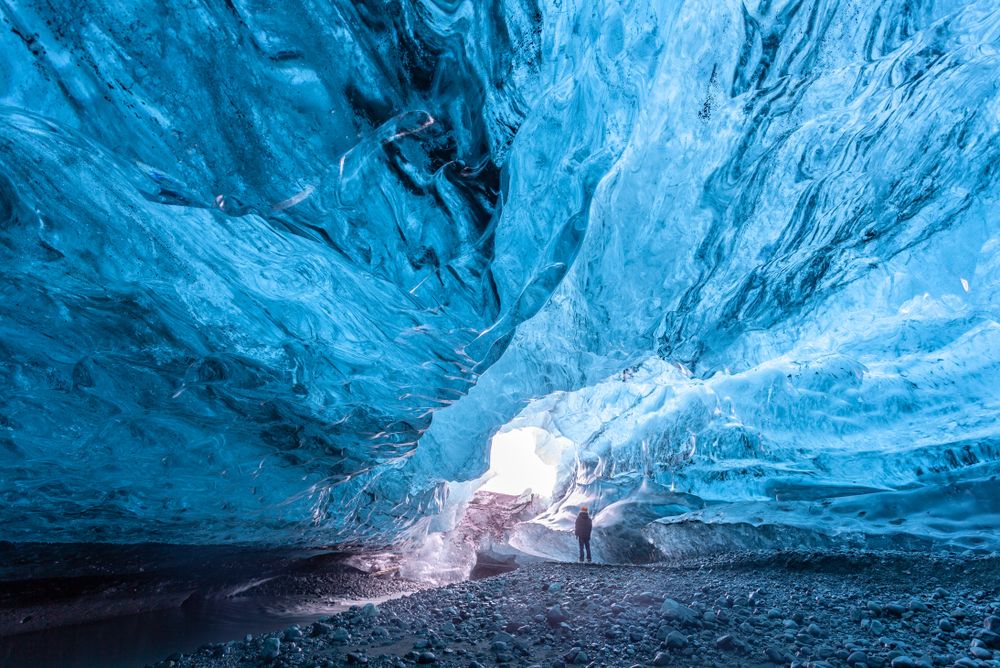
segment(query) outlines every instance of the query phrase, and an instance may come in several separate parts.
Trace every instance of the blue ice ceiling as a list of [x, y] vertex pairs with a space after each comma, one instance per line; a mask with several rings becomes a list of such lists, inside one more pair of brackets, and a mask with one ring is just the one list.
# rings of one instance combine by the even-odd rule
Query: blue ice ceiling
[[377, 2], [90, 2], [0, 3], [0, 504], [0, 534], [16, 540], [375, 542], [391, 540], [441, 508], [449, 481], [473, 479], [485, 470], [490, 436], [503, 426], [537, 426], [569, 443], [553, 508], [525, 531], [524, 542], [542, 545], [581, 499], [609, 512], [594, 518], [609, 547], [647, 540], [666, 550], [727, 537], [746, 543], [843, 535], [985, 545], [1000, 513], [998, 426], [1000, 234], [997, 204], [1000, 145], [1000, 2], [727, 1]]

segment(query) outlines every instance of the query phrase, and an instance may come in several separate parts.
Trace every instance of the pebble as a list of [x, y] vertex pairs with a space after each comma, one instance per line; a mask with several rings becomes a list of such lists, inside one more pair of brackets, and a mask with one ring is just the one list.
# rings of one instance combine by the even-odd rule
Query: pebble
[[772, 646], [765, 647], [765, 656], [771, 663], [782, 664], [787, 663], [785, 659], [784, 653]]
[[867, 665], [868, 661], [868, 657], [864, 652], [856, 651], [848, 655], [846, 660], [849, 665], [865, 664]]
[[661, 605], [660, 611], [662, 615], [668, 619], [675, 620], [684, 623], [693, 623], [697, 618], [697, 613], [689, 607], [685, 606], [670, 598], [666, 598]]
[[970, 649], [970, 653], [975, 657], [982, 660], [989, 660], [993, 658], [993, 653], [988, 649], [984, 647], [976, 646], [972, 646]]
[[675, 630], [670, 632], [665, 639], [665, 643], [668, 648], [675, 649], [685, 648], [688, 644], [687, 638], [682, 634]]
[[665, 652], [657, 652], [654, 657], [652, 663], [653, 666], [667, 666], [671, 665], [672, 661], [672, 656]]
[[549, 608], [546, 612], [545, 618], [550, 626], [558, 626], [567, 620], [567, 618], [560, 605], [556, 605]]
[[645, 591], [636, 596], [634, 600], [638, 603], [643, 604], [650, 604], [656, 602], [658, 599], [654, 593], [649, 591]]
[[261, 657], [271, 659], [278, 657], [281, 649], [281, 641], [277, 638], [271, 637], [264, 640], [261, 651]]
[[976, 633], [977, 639], [985, 646], [995, 650], [1000, 650], [1000, 634], [999, 634], [984, 630]]

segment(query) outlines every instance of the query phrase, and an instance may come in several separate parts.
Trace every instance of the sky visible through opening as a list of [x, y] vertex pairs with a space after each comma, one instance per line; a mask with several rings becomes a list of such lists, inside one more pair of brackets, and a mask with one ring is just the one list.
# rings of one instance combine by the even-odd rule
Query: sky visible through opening
[[535, 429], [525, 428], [497, 434], [493, 439], [491, 445], [491, 463], [490, 472], [496, 474], [480, 489], [493, 492], [517, 495], [528, 489], [535, 493], [545, 497], [551, 496], [556, 480], [556, 467], [544, 463], [535, 452], [536, 440]]

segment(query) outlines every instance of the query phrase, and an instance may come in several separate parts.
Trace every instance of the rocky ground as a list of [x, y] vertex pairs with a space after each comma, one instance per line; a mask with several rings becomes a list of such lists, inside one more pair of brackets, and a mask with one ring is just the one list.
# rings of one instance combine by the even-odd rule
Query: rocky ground
[[358, 607], [303, 628], [297, 627], [228, 644], [207, 646], [192, 654], [172, 657], [157, 666], [403, 666], [419, 664], [474, 667], [502, 664], [517, 666], [848, 666], [854, 668], [892, 666], [1000, 666], [1000, 557], [915, 556], [902, 554], [781, 552], [776, 554], [741, 554], [650, 566], [612, 566], [545, 563], [522, 568], [504, 575], [420, 592], [376, 606]]

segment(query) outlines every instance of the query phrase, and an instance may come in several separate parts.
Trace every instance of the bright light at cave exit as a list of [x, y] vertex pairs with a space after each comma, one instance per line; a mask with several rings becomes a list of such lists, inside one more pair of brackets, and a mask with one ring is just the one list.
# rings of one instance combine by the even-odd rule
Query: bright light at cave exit
[[480, 489], [497, 493], [518, 495], [529, 489], [536, 494], [545, 497], [551, 496], [556, 480], [556, 467], [545, 463], [536, 455], [537, 436], [545, 433], [540, 430], [531, 428], [523, 428], [500, 433], [494, 436], [491, 446], [491, 463], [490, 472], [496, 474]]

